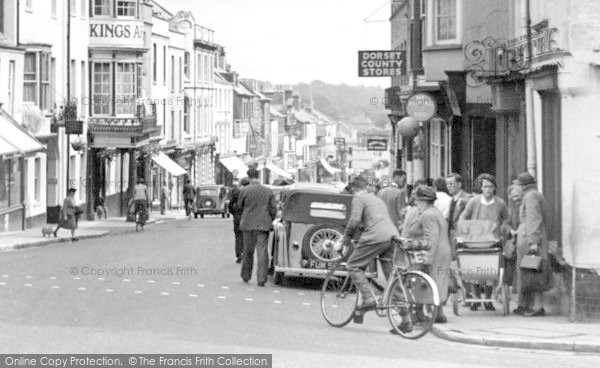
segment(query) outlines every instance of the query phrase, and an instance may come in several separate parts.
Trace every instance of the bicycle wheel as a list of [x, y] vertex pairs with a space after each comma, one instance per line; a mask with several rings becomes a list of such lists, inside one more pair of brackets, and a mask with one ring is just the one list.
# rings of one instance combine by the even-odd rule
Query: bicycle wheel
[[321, 310], [324, 318], [331, 326], [338, 327], [344, 327], [352, 320], [356, 306], [358, 302], [358, 293], [349, 275], [340, 276], [335, 274], [335, 268], [327, 276], [323, 283], [321, 294]]
[[425, 335], [431, 330], [436, 317], [439, 304], [439, 295], [434, 281], [426, 274], [416, 271], [410, 271], [405, 274], [399, 276], [395, 278], [389, 287], [387, 306], [388, 306], [388, 316], [390, 323], [395, 331], [404, 338], [413, 339], [418, 339]]

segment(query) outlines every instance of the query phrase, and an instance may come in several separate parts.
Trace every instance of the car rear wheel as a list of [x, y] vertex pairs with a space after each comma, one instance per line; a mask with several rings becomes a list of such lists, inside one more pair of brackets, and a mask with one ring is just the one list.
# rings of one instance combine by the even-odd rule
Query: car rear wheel
[[342, 227], [336, 225], [320, 224], [312, 227], [306, 234], [304, 238], [302, 251], [304, 258], [311, 258], [326, 262], [333, 262], [338, 261], [342, 258], [341, 254], [334, 250], [334, 244], [342, 241], [344, 230]]

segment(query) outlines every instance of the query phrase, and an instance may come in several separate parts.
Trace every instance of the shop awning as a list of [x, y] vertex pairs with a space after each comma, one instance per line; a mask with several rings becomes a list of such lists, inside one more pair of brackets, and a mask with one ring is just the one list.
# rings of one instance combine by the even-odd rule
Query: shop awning
[[236, 156], [231, 156], [229, 157], [220, 157], [219, 161], [235, 176], [238, 178], [244, 178], [247, 174], [248, 167], [241, 159]]
[[292, 179], [293, 177], [292, 175], [279, 167], [272, 163], [267, 163], [266, 166], [267, 169], [276, 174], [280, 176], [288, 179]]
[[341, 172], [341, 170], [336, 168], [334, 168], [324, 159], [326, 158], [321, 158], [320, 161], [321, 164], [325, 169], [327, 171], [331, 174], [333, 175], [338, 172]]
[[19, 125], [13, 118], [4, 111], [0, 109], [0, 155], [21, 154], [25, 154], [45, 150], [45, 146], [23, 129]]
[[160, 152], [156, 155], [153, 155], [152, 160], [164, 169], [173, 175], [178, 176], [187, 174], [187, 171], [184, 169], [162, 152]]

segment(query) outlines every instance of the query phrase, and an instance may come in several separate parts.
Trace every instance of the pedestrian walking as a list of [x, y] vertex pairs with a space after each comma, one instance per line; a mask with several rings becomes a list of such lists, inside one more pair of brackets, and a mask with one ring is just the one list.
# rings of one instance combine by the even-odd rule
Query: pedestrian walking
[[235, 240], [235, 249], [236, 263], [242, 263], [243, 245], [243, 234], [240, 228], [240, 224], [242, 212], [241, 211], [238, 204], [240, 191], [241, 187], [245, 187], [249, 184], [249, 180], [247, 178], [243, 178], [241, 181], [235, 180], [233, 182], [233, 186], [229, 194], [229, 198], [228, 211], [232, 214], [233, 220], [233, 228]]
[[519, 208], [522, 202], [520, 186], [517, 185], [516, 179], [513, 184], [509, 186], [507, 190], [508, 196], [508, 201], [507, 205], [508, 209], [508, 220], [505, 224], [503, 231], [506, 241], [505, 240], [503, 252], [505, 259], [505, 277], [504, 282], [513, 287], [513, 290], [516, 290], [516, 257], [517, 231], [519, 224]]
[[132, 201], [133, 207], [133, 213], [135, 214], [139, 211], [141, 211], [143, 220], [145, 222], [148, 218], [148, 208], [150, 204], [150, 197], [148, 188], [145, 184], [144, 178], [139, 178], [138, 183], [134, 186], [133, 191]]
[[[495, 177], [489, 174], [483, 174], [479, 176], [481, 193], [470, 199], [465, 209], [461, 215], [459, 221], [472, 220], [490, 220], [497, 224], [493, 234], [496, 239], [502, 239], [501, 232], [508, 220], [508, 209], [505, 202], [499, 197], [495, 195], [496, 189], [496, 181]], [[470, 285], [471, 293], [480, 298], [482, 288], [489, 299], [491, 296], [493, 285]], [[496, 310], [490, 301], [484, 304], [486, 310]], [[477, 310], [481, 303], [472, 303], [470, 307], [473, 310]]]
[[239, 194], [238, 205], [241, 212], [240, 229], [243, 233], [243, 260], [241, 272], [241, 276], [244, 282], [248, 282], [251, 278], [254, 259], [254, 251], [256, 248], [257, 258], [257, 280], [258, 286], [264, 286], [267, 280], [269, 259], [268, 256], [268, 244], [269, 231], [274, 227], [272, 223], [276, 216], [277, 212], [276, 200], [272, 191], [259, 183], [259, 171], [255, 169], [249, 169], [247, 173], [250, 183], [241, 189]]
[[57, 237], [57, 233], [60, 228], [68, 229], [71, 230], [71, 240], [74, 242], [78, 240], [75, 236], [75, 231], [78, 223], [77, 218], [81, 212], [77, 206], [74, 197], [76, 192], [76, 188], [70, 188], [67, 193], [67, 195], [63, 202], [63, 207], [61, 211], [61, 218], [56, 228], [53, 233], [55, 238]]
[[170, 196], [168, 187], [166, 182], [163, 182], [163, 185], [161, 189], [160, 196], [160, 207], [161, 215], [164, 215], [169, 202], [169, 200]]
[[196, 192], [195, 187], [190, 183], [192, 182], [188, 179], [187, 179], [183, 189], [183, 193], [186, 215], [186, 216], [190, 216], [191, 213], [193, 209], [193, 204], [196, 196]]
[[419, 186], [416, 188], [415, 199], [416, 211], [411, 211], [411, 215], [407, 217], [404, 226], [402, 235], [411, 239], [421, 241], [430, 247], [430, 253], [431, 265], [429, 271], [430, 276], [433, 278], [437, 285], [441, 303], [435, 323], [446, 323], [447, 319], [443, 311], [443, 306], [446, 302], [448, 297], [449, 275], [449, 269], [451, 258], [451, 252], [448, 237], [447, 222], [440, 210], [435, 207], [436, 194], [433, 188], [426, 186]]
[[468, 193], [463, 190], [463, 179], [461, 175], [457, 173], [451, 173], [446, 178], [446, 186], [450, 195], [452, 198], [447, 220], [448, 220], [449, 238], [451, 246], [453, 259], [456, 259], [456, 226], [460, 217], [472, 195], [473, 194]]
[[405, 188], [406, 178], [406, 173], [400, 169], [393, 172], [392, 183], [396, 183], [395, 187], [391, 185], [383, 188], [377, 193], [377, 197], [381, 199], [386, 205], [390, 217], [394, 226], [398, 227], [401, 225], [400, 220], [402, 211], [406, 205], [406, 192]]
[[449, 194], [448, 190], [446, 186], [446, 182], [445, 178], [439, 177], [433, 181], [433, 186], [436, 192], [436, 199], [433, 205], [440, 210], [445, 218], [447, 219], [449, 214], [450, 209], [452, 200], [452, 198]]
[[[544, 218], [545, 198], [536, 188], [536, 179], [530, 174], [525, 172], [518, 175], [517, 182], [521, 190], [522, 202], [519, 211], [519, 226], [517, 232], [517, 284], [519, 291], [518, 306], [513, 313], [529, 316], [542, 316], [546, 314], [543, 306], [543, 292], [548, 290], [551, 285], [551, 275], [548, 252], [549, 246], [546, 233]], [[521, 267], [523, 258], [529, 254], [541, 256], [541, 263], [539, 269], [535, 271], [530, 271]]]

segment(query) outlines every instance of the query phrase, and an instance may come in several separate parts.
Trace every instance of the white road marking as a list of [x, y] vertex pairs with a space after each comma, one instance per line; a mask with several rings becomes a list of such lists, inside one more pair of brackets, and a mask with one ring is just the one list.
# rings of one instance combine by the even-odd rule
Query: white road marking
[[254, 291], [254, 289], [250, 288], [245, 290], [252, 292]]
[[229, 289], [229, 287], [227, 286], [222, 286], [222, 289]]
[[0, 286], [1, 284], [2, 286], [7, 284], [4, 282], [0, 282]]
[[26, 287], [30, 287], [33, 285], [31, 284], [27, 283], [23, 285]]
[[164, 220], [158, 220], [154, 223], [156, 224], [160, 224], [164, 223]]
[[276, 304], [282, 304], [282, 302], [278, 300], [277, 300], [272, 303]]
[[28, 279], [33, 279], [33, 276], [29, 276], [29, 275], [24, 278]]
[[87, 290], [86, 289], [85, 287], [79, 287], [78, 290], [83, 291]]
[[59, 289], [61, 287], [57, 285], [52, 285], [51, 288], [55, 289]]
[[205, 287], [205, 285], [203, 284], [197, 284], [198, 287]]
[[175, 281], [171, 283], [174, 285], [179, 285], [182, 283]]
[[3, 278], [7, 278], [10, 276], [6, 274], [3, 274], [2, 276]]
[[168, 292], [162, 292], [159, 294], [166, 296], [170, 295], [170, 293]]
[[301, 304], [304, 306], [310, 306], [310, 303], [307, 303], [305, 302]]
[[100, 281], [104, 281], [105, 279], [106, 278], [98, 277], [97, 280]]
[[251, 302], [254, 300], [251, 298], [247, 298], [244, 300]]
[[280, 293], [280, 291], [278, 290], [273, 290], [273, 293]]
[[218, 296], [217, 299], [226, 299], [226, 297], [224, 296]]
[[196, 297], [199, 295], [195, 294], [190, 294], [187, 296], [192, 297]]
[[82, 278], [75, 276], [77, 277], [73, 277], [74, 280], [79, 280]]
[[56, 280], [56, 277], [54, 276], [50, 276], [49, 279], [52, 280]]
[[105, 289], [106, 292], [112, 292], [115, 290], [111, 289]]
[[130, 282], [130, 279], [124, 279], [121, 281], [126, 282]]
[[304, 296], [306, 294], [302, 292], [298, 292], [299, 297], [300, 296]]
[[155, 281], [153, 280], [147, 280], [147, 283], [155, 283]]
[[136, 294], [140, 294], [143, 292], [139, 290], [135, 290], [134, 293]]

